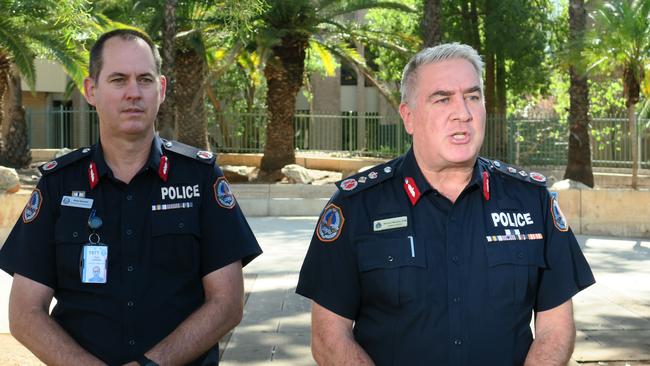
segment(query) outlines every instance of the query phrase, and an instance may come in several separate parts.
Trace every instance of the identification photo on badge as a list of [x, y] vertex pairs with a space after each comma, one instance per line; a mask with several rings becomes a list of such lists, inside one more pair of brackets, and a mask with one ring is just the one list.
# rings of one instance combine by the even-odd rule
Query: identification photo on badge
[[108, 250], [108, 246], [98, 243], [98, 245], [88, 244], [83, 246], [81, 258], [81, 283], [98, 283], [103, 284], [107, 282], [107, 270]]

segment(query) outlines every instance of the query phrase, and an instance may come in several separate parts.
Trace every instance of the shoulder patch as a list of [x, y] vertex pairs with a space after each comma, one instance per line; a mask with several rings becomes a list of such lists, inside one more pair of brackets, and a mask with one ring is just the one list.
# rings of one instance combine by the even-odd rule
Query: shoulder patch
[[522, 181], [540, 186], [546, 187], [547, 178], [543, 174], [536, 172], [529, 172], [520, 168], [507, 164], [498, 160], [492, 160], [481, 157], [479, 157], [480, 161], [487, 165], [490, 170], [493, 170], [498, 172], [509, 177], [517, 179]]
[[50, 174], [61, 169], [66, 166], [79, 160], [85, 157], [90, 155], [92, 148], [88, 147], [84, 147], [73, 151], [41, 165], [39, 169], [42, 175]]
[[378, 165], [360, 173], [351, 176], [336, 183], [336, 185], [342, 195], [350, 195], [376, 185], [393, 176], [395, 170], [394, 166], [395, 159], [386, 163]]
[[25, 224], [32, 222], [39, 214], [42, 202], [42, 195], [39, 189], [35, 189], [31, 194], [29, 199], [24, 208], [22, 215], [22, 219]]
[[324, 210], [319, 220], [316, 231], [318, 239], [322, 242], [329, 243], [338, 239], [342, 231], [345, 220], [341, 208], [333, 204], [329, 204]]
[[210, 165], [214, 164], [216, 157], [214, 153], [207, 151], [201, 150], [195, 147], [181, 143], [177, 141], [162, 140], [162, 148], [175, 153]]
[[566, 218], [560, 208], [558, 200], [558, 192], [549, 192], [550, 194], [551, 200], [550, 204], [551, 208], [551, 212], [554, 224], [557, 230], [562, 231], [560, 232], [565, 232], [569, 230], [569, 226]]

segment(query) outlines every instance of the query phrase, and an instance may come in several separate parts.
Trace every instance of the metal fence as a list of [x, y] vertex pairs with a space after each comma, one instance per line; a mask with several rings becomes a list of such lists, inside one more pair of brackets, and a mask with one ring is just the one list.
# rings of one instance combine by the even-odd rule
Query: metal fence
[[[383, 116], [376, 113], [368, 113], [361, 118], [356, 112], [343, 112], [339, 114], [311, 114], [306, 111], [297, 111], [294, 120], [294, 135], [286, 138], [293, 138], [297, 151], [319, 151], [343, 153], [348, 156], [371, 156], [394, 157], [404, 152], [411, 146], [411, 138], [404, 130], [399, 116]], [[483, 156], [506, 161], [521, 166], [566, 166], [568, 148], [568, 124], [556, 118], [495, 118], [489, 117], [487, 123], [485, 142], [481, 152]], [[27, 117], [31, 148], [43, 148], [78, 147], [93, 143], [98, 140], [98, 119], [94, 110], [86, 111], [66, 110], [62, 108], [56, 110], [36, 111], [28, 110]], [[210, 113], [208, 119], [208, 130], [213, 150], [221, 152], [263, 152], [267, 117], [265, 112], [232, 114], [226, 113]], [[627, 118], [592, 118], [591, 131], [592, 160], [595, 167], [631, 167], [631, 140]], [[650, 125], [647, 119], [639, 119], [638, 124], [639, 159], [641, 168], [650, 168]]]

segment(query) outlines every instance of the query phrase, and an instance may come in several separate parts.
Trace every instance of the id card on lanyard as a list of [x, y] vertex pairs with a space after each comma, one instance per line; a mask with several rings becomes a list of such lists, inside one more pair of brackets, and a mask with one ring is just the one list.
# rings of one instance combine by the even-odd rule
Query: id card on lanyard
[[105, 284], [107, 281], [108, 247], [107, 245], [100, 243], [91, 243], [84, 244], [82, 250], [80, 267], [81, 275], [81, 283], [92, 283]]
[[107, 283], [108, 255], [108, 246], [100, 242], [100, 238], [96, 231], [102, 227], [102, 220], [95, 215], [96, 211], [92, 210], [88, 221], [88, 225], [92, 232], [89, 237], [89, 242], [83, 246], [80, 258], [80, 268], [81, 282], [86, 283], [103, 284]]

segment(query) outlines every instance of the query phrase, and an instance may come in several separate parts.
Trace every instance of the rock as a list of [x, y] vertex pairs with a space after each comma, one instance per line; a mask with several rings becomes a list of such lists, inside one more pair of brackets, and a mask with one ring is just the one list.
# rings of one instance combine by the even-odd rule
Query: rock
[[55, 153], [53, 159], [56, 159], [62, 156], [67, 154], [68, 153], [73, 151], [72, 149], [66, 148], [61, 148]]
[[566, 179], [564, 180], [558, 181], [551, 186], [551, 190], [555, 190], [582, 189], [591, 189], [590, 187], [580, 182], [575, 181], [570, 179]]
[[291, 183], [311, 184], [313, 182], [313, 178], [310, 175], [307, 169], [299, 165], [295, 164], [289, 164], [281, 169], [282, 173], [288, 178]]
[[20, 188], [20, 182], [19, 177], [15, 169], [10, 168], [2, 166], [0, 166], [0, 192], [13, 193], [17, 192]]
[[220, 167], [229, 183], [234, 183], [249, 182], [250, 178], [249, 178], [251, 174], [255, 168], [251, 167], [241, 166], [235, 166], [225, 165]]

